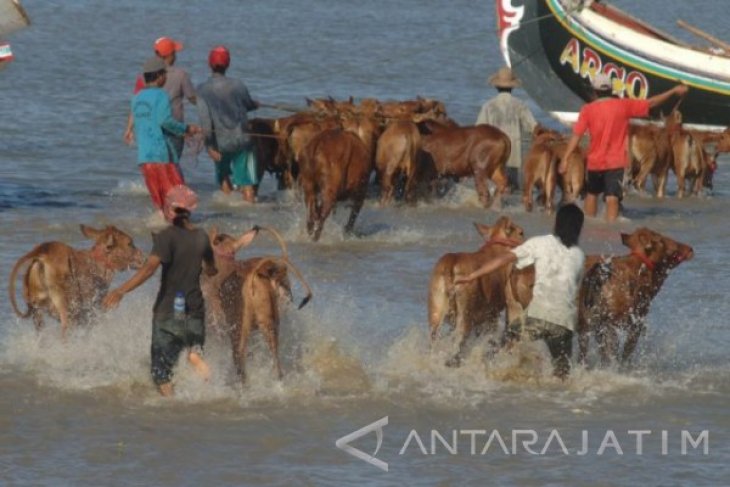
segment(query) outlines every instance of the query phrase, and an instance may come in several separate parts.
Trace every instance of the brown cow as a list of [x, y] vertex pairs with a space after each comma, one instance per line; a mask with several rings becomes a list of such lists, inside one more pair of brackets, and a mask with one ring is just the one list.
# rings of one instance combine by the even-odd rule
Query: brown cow
[[570, 155], [567, 172], [561, 175], [557, 172], [557, 167], [567, 148], [567, 140], [564, 134], [537, 125], [533, 132], [533, 142], [526, 158], [523, 170], [523, 203], [526, 211], [533, 211], [533, 187], [537, 187], [540, 192], [538, 200], [550, 214], [554, 211], [554, 195], [556, 187], [560, 187], [562, 193], [561, 203], [573, 202], [577, 200], [583, 188], [585, 176], [585, 155], [583, 149], [579, 147]]
[[316, 242], [320, 238], [324, 223], [333, 209], [337, 201], [348, 199], [352, 200], [352, 209], [345, 230], [348, 234], [352, 231], [356, 219], [363, 205], [371, 172], [373, 168], [372, 152], [355, 133], [340, 129], [324, 130], [315, 137], [305, 149], [301, 162], [300, 183], [303, 191], [308, 214], [307, 223], [307, 232]]
[[421, 145], [421, 137], [416, 124], [409, 121], [395, 121], [388, 124], [378, 140], [375, 164], [380, 184], [381, 198], [381, 204], [385, 205], [393, 200], [397, 177], [402, 176], [406, 179], [404, 195], [407, 201], [413, 201], [417, 166], [418, 162], [417, 155]]
[[236, 269], [221, 283], [220, 296], [231, 342], [234, 365], [241, 380], [245, 381], [245, 364], [248, 341], [252, 332], [258, 329], [263, 335], [272, 354], [275, 372], [278, 378], [283, 377], [278, 351], [278, 340], [280, 319], [279, 306], [280, 298], [292, 299], [291, 287], [286, 269], [292, 269], [308, 293], [299, 305], [299, 309], [305, 306], [312, 297], [311, 289], [298, 270], [287, 258], [271, 256], [250, 259], [236, 263]]
[[430, 281], [428, 309], [431, 341], [436, 341], [441, 324], [446, 320], [458, 333], [458, 352], [446, 365], [458, 365], [462, 357], [465, 343], [473, 329], [477, 334], [496, 331], [499, 314], [506, 308], [505, 291], [512, 264], [454, 289], [453, 285], [455, 277], [468, 274], [474, 271], [490, 260], [522, 243], [524, 236], [523, 229], [508, 218], [503, 216], [492, 226], [475, 224], [478, 232], [485, 238], [486, 242], [478, 251], [469, 253], [447, 253], [439, 259], [433, 269]]
[[579, 317], [577, 329], [579, 345], [579, 361], [584, 362], [586, 356], [591, 332], [596, 337], [603, 363], [619, 358], [619, 347], [617, 330], [626, 330], [627, 336], [620, 358], [622, 362], [628, 362], [645, 327], [645, 321], [651, 302], [658, 293], [670, 270], [693, 257], [693, 249], [689, 246], [678, 242], [646, 228], [640, 228], [632, 233], [621, 235], [623, 244], [631, 250], [629, 255], [604, 260], [597, 256], [591, 256], [586, 259], [586, 271], [581, 288], [579, 303]]
[[[47, 242], [39, 245], [18, 260], [11, 272], [9, 284], [10, 301], [14, 311], [21, 318], [32, 317], [37, 330], [43, 328], [43, 313], [47, 314], [61, 322], [62, 337], [66, 337], [69, 327], [87, 321], [105, 296], [116, 272], [132, 268], [138, 268], [142, 265], [144, 254], [134, 246], [133, 239], [127, 234], [113, 226], [98, 230], [81, 224], [81, 232], [88, 238], [94, 240], [94, 245], [89, 250], [78, 250], [60, 242]], [[15, 289], [16, 277], [19, 271], [28, 262], [28, 266], [24, 274], [23, 295], [28, 307], [27, 312], [20, 312], [16, 302]]]
[[279, 151], [279, 139], [275, 132], [275, 127], [276, 121], [272, 119], [255, 118], [248, 121], [248, 127], [251, 137], [255, 159], [257, 163], [258, 175], [258, 180], [261, 181], [264, 171], [268, 172], [276, 177], [278, 184], [278, 190], [286, 189], [284, 178], [288, 168], [283, 158], [278, 157]]
[[653, 125], [645, 125], [637, 126], [631, 125], [629, 131], [629, 139], [630, 167], [626, 175], [629, 182], [639, 191], [644, 193], [646, 189], [646, 180], [651, 175], [653, 182], [654, 190], [658, 198], [663, 198], [666, 193], [666, 186], [669, 168], [672, 164], [673, 153], [670, 149], [670, 137], [667, 129]]
[[473, 177], [480, 201], [484, 207], [489, 207], [491, 203], [488, 181], [491, 180], [496, 186], [496, 200], [500, 201], [501, 195], [507, 190], [507, 180], [505, 166], [511, 150], [510, 138], [497, 128], [489, 125], [482, 125], [470, 127], [451, 127], [435, 123], [423, 124], [427, 132], [422, 138], [422, 147], [421, 156], [429, 160], [439, 177]]

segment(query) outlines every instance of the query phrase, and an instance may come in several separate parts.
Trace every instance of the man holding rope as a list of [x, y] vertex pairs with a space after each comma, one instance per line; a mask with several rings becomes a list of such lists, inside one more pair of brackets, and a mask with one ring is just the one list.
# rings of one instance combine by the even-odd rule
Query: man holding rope
[[577, 147], [580, 139], [586, 131], [590, 133], [590, 142], [587, 160], [586, 196], [583, 210], [587, 216], [594, 217], [597, 212], [597, 196], [603, 192], [606, 205], [605, 217], [608, 222], [615, 222], [619, 215], [620, 204], [623, 194], [622, 185], [625, 169], [629, 164], [627, 147], [629, 123], [631, 118], [648, 116], [650, 109], [661, 105], [675, 95], [682, 97], [688, 92], [688, 86], [678, 85], [671, 89], [645, 100], [621, 99], [613, 94], [612, 78], [603, 73], [597, 73], [591, 82], [596, 99], [581, 108], [578, 120], [573, 129], [573, 133], [559, 167], [559, 173], [564, 174], [567, 170], [569, 157]]
[[225, 74], [230, 64], [230, 52], [223, 46], [217, 46], [209, 52], [209, 65], [212, 72], [211, 77], [197, 88], [199, 117], [205, 138], [205, 144], [209, 155], [216, 165], [216, 179], [223, 192], [227, 194], [234, 188], [240, 189], [244, 201], [254, 203], [256, 198], [255, 189], [258, 183], [258, 170], [251, 141], [247, 131], [247, 112], [259, 108], [259, 103], [251, 98], [247, 88], [242, 81], [226, 77]]

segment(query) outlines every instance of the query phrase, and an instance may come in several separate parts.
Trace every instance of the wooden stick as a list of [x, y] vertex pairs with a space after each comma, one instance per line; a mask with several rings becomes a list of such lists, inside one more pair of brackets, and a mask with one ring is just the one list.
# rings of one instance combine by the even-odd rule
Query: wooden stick
[[709, 42], [716, 47], [722, 49], [728, 53], [730, 53], [730, 44], [723, 41], [714, 36], [703, 31], [697, 27], [691, 25], [681, 19], [676, 21], [677, 25], [682, 28], [703, 39]]

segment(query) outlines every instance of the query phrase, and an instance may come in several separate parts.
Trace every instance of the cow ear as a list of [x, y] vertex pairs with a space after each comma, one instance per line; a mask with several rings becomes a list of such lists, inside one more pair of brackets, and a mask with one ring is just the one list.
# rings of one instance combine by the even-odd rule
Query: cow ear
[[486, 239], [489, 239], [491, 236], [491, 232], [492, 228], [487, 225], [482, 224], [475, 222], [473, 223], [477, 231], [480, 235]]
[[630, 234], [622, 233], [621, 234], [620, 233], [621, 237], [622, 244], [628, 247], [630, 247]]
[[98, 230], [83, 224], [80, 224], [80, 229], [82, 234], [89, 239], [97, 239], [102, 232], [101, 230]]
[[209, 230], [208, 233], [209, 239], [212, 245], [216, 238], [218, 234], [218, 231], [217, 226], [213, 225]]

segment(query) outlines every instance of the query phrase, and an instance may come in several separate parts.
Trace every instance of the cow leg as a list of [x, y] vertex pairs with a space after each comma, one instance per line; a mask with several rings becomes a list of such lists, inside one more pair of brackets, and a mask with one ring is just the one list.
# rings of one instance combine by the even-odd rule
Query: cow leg
[[458, 344], [457, 352], [452, 358], [447, 361], [445, 365], [448, 367], [459, 367], [462, 361], [465, 345], [468, 338], [471, 333], [472, 325], [471, 320], [465, 317], [463, 310], [458, 310], [456, 318], [456, 329]]
[[321, 236], [324, 224], [332, 211], [336, 203], [336, 194], [331, 190], [329, 191], [322, 191], [320, 207], [314, 222], [313, 241], [317, 242]]
[[686, 182], [684, 173], [682, 171], [678, 171], [680, 172], [677, 172], [677, 198], [681, 199], [682, 198], [684, 197]]
[[590, 335], [587, 330], [580, 330], [578, 334], [578, 344], [579, 348], [578, 357], [578, 363], [582, 365], [586, 364], [587, 353], [588, 351], [590, 339]]
[[529, 174], [525, 174], [525, 179], [523, 183], [523, 194], [522, 199], [525, 211], [530, 212], [533, 210], [533, 187], [535, 183], [534, 176], [531, 171]]
[[270, 322], [265, 324], [260, 324], [259, 328], [264, 336], [272, 356], [274, 367], [274, 371], [278, 380], [282, 380], [283, 375], [278, 352], [278, 328], [275, 322]]
[[234, 346], [233, 354], [237, 373], [240, 379], [242, 384], [246, 382], [245, 362], [246, 358], [247, 344], [249, 339], [250, 331], [251, 331], [249, 326], [244, 326], [241, 332], [237, 346]]
[[485, 208], [489, 208], [491, 204], [491, 197], [489, 191], [488, 182], [488, 178], [485, 171], [481, 170], [477, 170], [474, 174], [475, 187], [479, 197], [481, 203]]
[[395, 172], [388, 166], [383, 173], [380, 181], [381, 189], [381, 207], [391, 203], [393, 199], [393, 195], [395, 190], [395, 186], [394, 182]]
[[646, 180], [652, 169], [655, 163], [649, 156], [645, 156], [640, 162], [640, 170], [637, 176], [636, 176], [634, 184], [637, 190], [643, 195], [646, 191], [645, 189], [646, 185]]
[[601, 357], [601, 362], [603, 366], [608, 366], [614, 358], [617, 358], [618, 352], [618, 336], [614, 327], [609, 324], [602, 324], [596, 336]]
[[666, 188], [668, 176], [668, 169], [661, 172], [655, 179], [654, 183], [656, 194], [658, 198], [664, 198], [666, 194]]
[[58, 314], [58, 317], [61, 323], [61, 336], [64, 341], [67, 336], [69, 325], [69, 312], [62, 290], [58, 289], [50, 289], [49, 291], [50, 299]]
[[628, 364], [638, 343], [638, 341], [644, 330], [644, 324], [640, 322], [641, 323], [634, 323], [629, 327], [621, 359], [622, 364]]
[[548, 175], [546, 179], [545, 186], [545, 207], [548, 214], [552, 214], [554, 211], [554, 196], [556, 185], [556, 183], [554, 171], [551, 171]]
[[307, 232], [310, 237], [313, 235], [315, 223], [318, 214], [317, 207], [317, 196], [315, 191], [313, 187], [308, 183], [302, 188], [305, 196], [305, 203], [307, 210]]
[[351, 210], [348, 220], [344, 229], [347, 234], [352, 233], [354, 226], [356, 220], [362, 208], [364, 203], [365, 195], [364, 191], [359, 191], [353, 199]]

